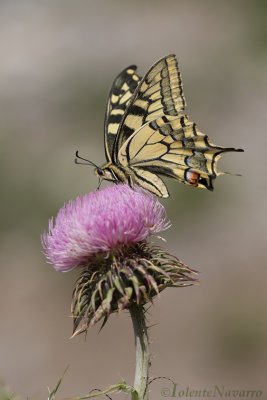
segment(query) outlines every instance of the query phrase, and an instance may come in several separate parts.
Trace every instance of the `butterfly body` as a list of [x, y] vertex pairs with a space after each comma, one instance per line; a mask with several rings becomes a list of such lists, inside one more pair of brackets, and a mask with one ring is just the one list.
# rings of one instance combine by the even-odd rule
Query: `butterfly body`
[[122, 71], [114, 81], [108, 100], [105, 122], [105, 150], [107, 163], [95, 170], [96, 175], [107, 180], [126, 183], [132, 186], [136, 184], [150, 191], [160, 197], [169, 197], [168, 190], [159, 175], [171, 177], [188, 185], [213, 190], [213, 180], [222, 173], [217, 173], [216, 164], [222, 153], [232, 151], [243, 151], [238, 149], [216, 146], [210, 142], [208, 136], [201, 132], [195, 124], [189, 120], [184, 111], [185, 105], [181, 77], [174, 54], [161, 59], [151, 67], [142, 80], [135, 72], [137, 67], [131, 66]]
[[124, 168], [122, 169], [111, 162], [108, 162], [99, 168], [95, 168], [95, 174], [100, 178], [110, 181], [114, 181], [118, 183], [120, 182], [123, 183], [129, 183], [130, 181], [131, 172], [130, 168]]

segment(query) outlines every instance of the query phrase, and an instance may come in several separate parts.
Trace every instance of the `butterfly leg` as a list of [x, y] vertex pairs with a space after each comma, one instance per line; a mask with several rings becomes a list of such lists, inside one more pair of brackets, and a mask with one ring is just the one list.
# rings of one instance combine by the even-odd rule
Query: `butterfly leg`
[[133, 185], [133, 179], [131, 175], [128, 175], [127, 178], [128, 184], [132, 189]]

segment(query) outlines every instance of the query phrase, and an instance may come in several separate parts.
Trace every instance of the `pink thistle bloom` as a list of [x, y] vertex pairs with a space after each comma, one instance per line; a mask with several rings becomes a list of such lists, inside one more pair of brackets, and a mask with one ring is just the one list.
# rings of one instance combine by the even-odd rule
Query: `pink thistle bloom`
[[58, 271], [68, 271], [76, 267], [88, 264], [88, 260], [99, 253], [106, 253], [106, 255], [123, 247], [132, 245], [168, 228], [170, 224], [166, 220], [166, 210], [152, 194], [138, 188], [131, 189], [128, 185], [120, 184], [87, 194], [81, 197], [77, 197], [75, 201], [71, 201], [60, 209], [54, 223], [53, 217], [49, 222], [49, 230], [42, 235], [42, 243], [47, 260]]

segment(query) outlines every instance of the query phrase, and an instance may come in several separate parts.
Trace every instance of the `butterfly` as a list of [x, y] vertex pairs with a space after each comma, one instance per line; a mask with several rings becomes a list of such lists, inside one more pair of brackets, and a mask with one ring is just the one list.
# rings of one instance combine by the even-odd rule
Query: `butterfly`
[[104, 129], [104, 139], [106, 162], [103, 166], [95, 168], [95, 173], [99, 178], [120, 183], [127, 183], [131, 186], [136, 184], [160, 197], [169, 197], [168, 189], [159, 175], [170, 177], [191, 186], [213, 190], [213, 182], [215, 178], [224, 172], [217, 172], [217, 163], [222, 153], [234, 151], [244, 151], [239, 149], [216, 146], [212, 144], [207, 135], [201, 132], [195, 123], [190, 121], [184, 111], [186, 106], [181, 77], [175, 55], [168, 55], [155, 63], [142, 79], [136, 72], [137, 67], [132, 65], [122, 71], [115, 79], [109, 94], [106, 110]]

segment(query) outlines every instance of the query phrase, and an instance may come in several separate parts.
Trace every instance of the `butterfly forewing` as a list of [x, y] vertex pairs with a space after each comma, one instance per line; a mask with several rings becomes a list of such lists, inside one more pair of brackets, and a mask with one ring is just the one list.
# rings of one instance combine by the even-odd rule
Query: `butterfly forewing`
[[141, 78], [135, 73], [137, 67], [133, 65], [125, 69], [118, 75], [114, 81], [109, 95], [106, 109], [105, 124], [105, 129], [104, 133], [105, 139], [105, 150], [107, 161], [111, 161], [112, 153], [116, 137], [120, 123], [124, 115], [126, 109]]
[[114, 148], [114, 160], [117, 160], [118, 151], [126, 140], [145, 123], [165, 114], [177, 117], [179, 113], [184, 110], [185, 104], [185, 98], [184, 98], [181, 78], [176, 59], [174, 55], [170, 55], [158, 61], [148, 72], [139, 84], [128, 106], [124, 116], [121, 121]]

